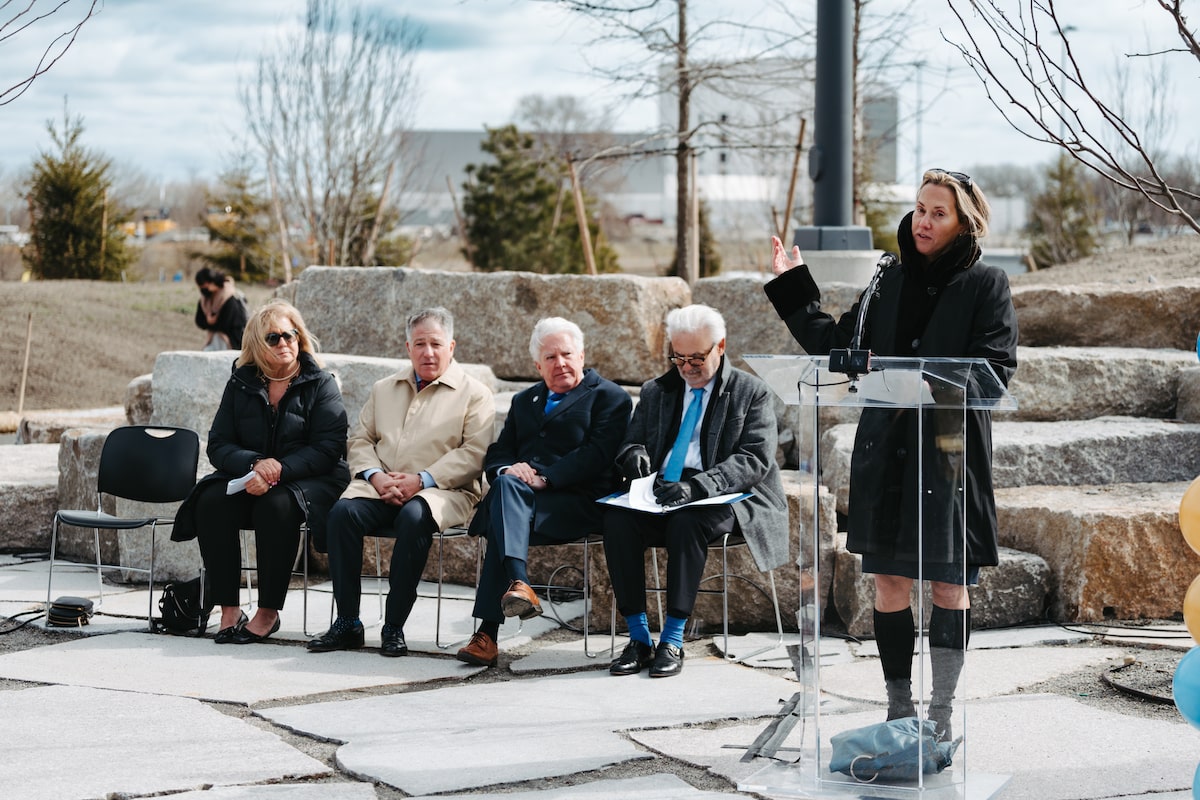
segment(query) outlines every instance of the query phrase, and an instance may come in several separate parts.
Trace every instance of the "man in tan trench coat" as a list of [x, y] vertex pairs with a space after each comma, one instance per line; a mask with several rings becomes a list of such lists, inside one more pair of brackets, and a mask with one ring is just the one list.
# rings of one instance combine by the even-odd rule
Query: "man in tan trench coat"
[[307, 643], [311, 652], [362, 648], [365, 639], [359, 613], [364, 535], [385, 536], [396, 539], [390, 564], [389, 589], [381, 638], [381, 655], [402, 656], [408, 652], [403, 629], [415, 601], [434, 533], [467, 522], [482, 493], [482, 461], [494, 434], [494, 405], [491, 391], [454, 361], [453, 317], [445, 308], [431, 308], [414, 313], [407, 321], [407, 349], [412, 365], [374, 384], [348, 441], [348, 461], [353, 479], [329, 514], [327, 528], [329, 561], [338, 615], [329, 630]]

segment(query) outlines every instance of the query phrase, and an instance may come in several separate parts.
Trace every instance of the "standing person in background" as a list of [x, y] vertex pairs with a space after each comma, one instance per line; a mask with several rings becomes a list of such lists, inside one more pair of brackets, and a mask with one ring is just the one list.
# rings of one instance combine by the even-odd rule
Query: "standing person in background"
[[207, 333], [202, 351], [241, 350], [243, 333], [249, 315], [247, 302], [244, 294], [237, 290], [233, 279], [221, 270], [204, 266], [195, 274], [195, 281], [202, 295], [196, 306], [195, 324]]
[[[980, 567], [998, 564], [998, 534], [992, 475], [991, 417], [987, 411], [972, 411], [953, 423], [953, 436], [936, 436], [937, 410], [925, 411], [924, 442], [919, 441], [916, 411], [864, 407], [858, 426], [851, 464], [847, 549], [862, 554], [862, 572], [875, 574], [874, 628], [888, 697], [888, 719], [916, 716], [910, 682], [916, 631], [910, 596], [918, 575], [931, 584], [933, 606], [928, 630], [933, 685], [928, 711], [941, 738], [951, 739], [951, 703], [963, 664], [971, 625], [968, 585], [977, 584]], [[900, 265], [884, 269], [872, 298], [862, 298], [837, 321], [820, 309], [820, 292], [797, 246], [789, 256], [779, 238], [773, 237], [773, 268], [776, 278], [764, 286], [769, 299], [805, 352], [819, 356], [849, 346], [862, 303], [868, 302], [860, 346], [879, 356], [909, 356], [987, 359], [1002, 382], [1007, 384], [1017, 368], [1017, 320], [1005, 272], [981, 263], [979, 241], [987, 235], [990, 207], [981, 189], [964, 173], [933, 169], [925, 172], [913, 209], [899, 224]], [[917, 503], [918, 453], [925, 452], [923, 503]], [[958, 496], [964, 468], [966, 497]]]

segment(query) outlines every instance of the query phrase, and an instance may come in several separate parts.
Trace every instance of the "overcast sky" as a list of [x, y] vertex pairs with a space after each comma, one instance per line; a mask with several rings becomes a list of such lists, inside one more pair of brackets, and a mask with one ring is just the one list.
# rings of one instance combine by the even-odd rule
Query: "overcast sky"
[[[26, 169], [49, 140], [44, 127], [49, 118], [61, 125], [63, 97], [68, 95], [71, 114], [85, 119], [84, 144], [164, 182], [217, 176], [242, 128], [237, 88], [262, 50], [277, 41], [284, 28], [298, 24], [304, 0], [210, 0], [189, 3], [154, 0], [107, 0], [98, 15], [86, 23], [69, 51], [23, 95], [0, 109], [0, 185]], [[426, 129], [480, 129], [509, 122], [519, 96], [576, 94], [597, 107], [615, 101], [614, 89], [589, 74], [584, 52], [593, 60], [620, 59], [619, 49], [584, 49], [597, 29], [551, 4], [529, 0], [373, 0], [394, 15], [407, 15], [425, 28], [424, 46], [415, 63], [422, 91], [414, 127]], [[911, 61], [926, 61], [919, 87], [925, 105], [918, 138], [915, 120], [906, 122], [900, 134], [900, 180], [913, 178], [919, 140], [922, 165], [964, 169], [977, 164], [1043, 164], [1058, 152], [1015, 134], [989, 104], [976, 79], [939, 33], [962, 37], [944, 2], [920, 2], [911, 21]], [[1137, 0], [1059, 0], [1060, 12], [1076, 26], [1072, 45], [1102, 73], [1111, 73], [1118, 53], [1145, 50], [1147, 41], [1173, 43], [1156, 4]], [[89, 2], [71, 0], [52, 19], [0, 44], [0, 89], [25, 76], [50, 38]], [[1198, 64], [1195, 58], [1175, 58], [1172, 89], [1180, 99], [1175, 151], [1187, 148], [1200, 124], [1192, 99]], [[776, 4], [789, 0], [702, 0], [690, 6], [693, 17], [716, 12], [768, 24], [787, 24]], [[657, 112], [653, 102], [623, 103], [616, 125], [625, 132], [653, 127]], [[915, 105], [918, 83], [914, 78], [897, 86], [903, 106]], [[903, 5], [900, 0], [873, 0], [872, 11]], [[0, 26], [11, 12], [0, 10]]]

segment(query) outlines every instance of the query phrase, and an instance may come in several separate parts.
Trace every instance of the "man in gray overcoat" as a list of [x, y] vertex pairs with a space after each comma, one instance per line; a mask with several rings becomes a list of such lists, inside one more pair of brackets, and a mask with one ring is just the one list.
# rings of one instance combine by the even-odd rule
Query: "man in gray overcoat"
[[[776, 459], [777, 425], [768, 388], [760, 379], [730, 365], [725, 357], [725, 322], [719, 313], [706, 305], [693, 305], [671, 311], [666, 320], [672, 370], [644, 384], [616, 464], [630, 481], [657, 472], [653, 490], [660, 513], [615, 507], [606, 508], [604, 527], [605, 553], [618, 609], [628, 624], [631, 642], [609, 667], [613, 675], [631, 675], [648, 666], [651, 678], [672, 676], [682, 671], [684, 626], [693, 609], [710, 544], [729, 534], [744, 537], [760, 570], [766, 571], [784, 564], [788, 558], [786, 500]], [[644, 552], [648, 546], [665, 547], [667, 554], [666, 616], [657, 649], [651, 643], [646, 614]], [[745, 492], [749, 497], [733, 503], [697, 504], [705, 499]]]

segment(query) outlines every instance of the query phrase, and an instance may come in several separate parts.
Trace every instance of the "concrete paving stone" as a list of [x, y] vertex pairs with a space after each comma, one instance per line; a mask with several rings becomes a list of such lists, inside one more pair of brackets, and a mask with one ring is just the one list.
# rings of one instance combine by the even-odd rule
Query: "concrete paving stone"
[[179, 696], [244, 704], [375, 686], [394, 686], [465, 677], [482, 670], [447, 658], [382, 658], [375, 652], [338, 652], [314, 654], [297, 647], [267, 643], [242, 646], [233, 645], [217, 646], [211, 640], [144, 633], [124, 632], [0, 655], [0, 677], [14, 679]]
[[709, 771], [735, 783], [748, 777], [762, 768], [763, 762], [757, 759], [746, 763], [740, 762], [746, 751], [767, 723], [761, 723], [756, 726], [741, 724], [734, 726], [711, 729], [691, 728], [683, 730], [677, 729], [638, 730], [630, 732], [630, 738], [652, 751]]
[[[1007, 777], [1008, 781], [996, 796], [997, 800], [1087, 800], [1094, 798], [1174, 797], [1174, 793], [1190, 787], [1196, 766], [1198, 734], [1185, 723], [1135, 718], [1107, 712], [1060, 695], [1020, 695], [976, 701], [967, 708], [968, 735], [951, 768], [957, 781], [974, 774]], [[821, 716], [822, 760], [828, 760], [830, 737], [839, 732], [883, 720], [879, 711]], [[687, 739], [688, 731], [665, 731], [653, 736], [654, 748], [671, 757], [683, 757], [693, 749]], [[724, 729], [729, 737], [752, 742], [764, 726], [741, 724]], [[783, 746], [807, 751], [812, 759], [812, 742], [805, 742], [803, 726], [797, 725]], [[797, 759], [799, 752], [780, 752], [780, 758]], [[767, 758], [755, 761], [762, 769], [772, 762]], [[796, 769], [813, 769], [803, 759]], [[771, 797], [797, 796], [779, 792]], [[823, 776], [829, 775], [826, 767], [820, 767]]]
[[[47, 582], [49, 577], [48, 562], [40, 561], [6, 566], [0, 569], [0, 600], [17, 601], [44, 601], [47, 595]], [[95, 569], [63, 564], [55, 565], [51, 590], [52, 598], [64, 595], [73, 595], [95, 598], [99, 595]], [[111, 597], [131, 591], [136, 587], [105, 584], [103, 591], [106, 602]]]
[[372, 784], [366, 783], [321, 783], [317, 784], [284, 784], [224, 787], [218, 787], [208, 790], [191, 791], [171, 795], [171, 800], [377, 800], [378, 796]]
[[[1124, 654], [1122, 649], [1109, 647], [1087, 648], [1025, 647], [1021, 648], [969, 651], [956, 694], [960, 698], [993, 697], [1017, 692], [1028, 686], [1087, 667], [1095, 667], [1098, 675], [1103, 664]], [[875, 659], [861, 659], [853, 663], [824, 668], [819, 672], [821, 691], [845, 698], [882, 703], [886, 700], [879, 662]], [[929, 697], [932, 670], [927, 655], [924, 666], [924, 696]], [[913, 663], [914, 693], [920, 666]]]
[[[696, 797], [702, 800], [719, 800], [723, 798], [744, 800], [745, 795], [734, 793], [723, 793], [709, 792], [697, 789], [676, 776], [667, 774], [657, 774], [648, 776], [614, 780], [601, 779], [588, 783], [558, 788], [498, 794], [494, 793], [484, 793], [465, 795], [437, 795], [436, 800], [592, 800], [608, 800], [612, 798], [645, 797], [661, 800], [689, 800]], [[423, 796], [414, 800], [435, 800], [432, 796]]]
[[1131, 646], [1154, 647], [1184, 651], [1190, 650], [1196, 643], [1184, 623], [1164, 623], [1148, 626], [1112, 627], [1106, 628], [1102, 626], [1097, 629], [1103, 643], [1116, 646]]
[[[792, 669], [791, 658], [788, 652], [788, 647], [800, 645], [811, 637], [802, 637], [798, 634], [785, 634], [782, 646], [777, 644], [779, 638], [777, 633], [754, 632], [743, 635], [729, 637], [729, 649], [736, 656], [741, 653], [750, 653], [750, 657], [743, 657], [738, 660], [750, 667], [767, 668]], [[820, 645], [822, 666], [853, 661], [854, 656], [846, 640], [832, 637], [822, 637]], [[713, 636], [713, 643], [718, 652], [722, 652], [723, 636]]]
[[337, 751], [338, 765], [352, 773], [392, 785], [409, 794], [438, 793], [565, 775], [648, 756], [616, 731], [772, 715], [795, 688], [789, 681], [713, 658], [690, 658], [681, 674], [668, 680], [653, 680], [643, 675], [618, 679], [598, 671], [444, 688], [391, 696], [259, 710], [264, 718], [312, 736], [347, 743]]
[[233, 785], [329, 774], [328, 767], [282, 742], [278, 736], [189, 699], [70, 686], [50, 686], [0, 692], [0, 719], [4, 720], [5, 757], [0, 760], [0, 782], [4, 796], [23, 800], [144, 795], [198, 788], [206, 784]]

